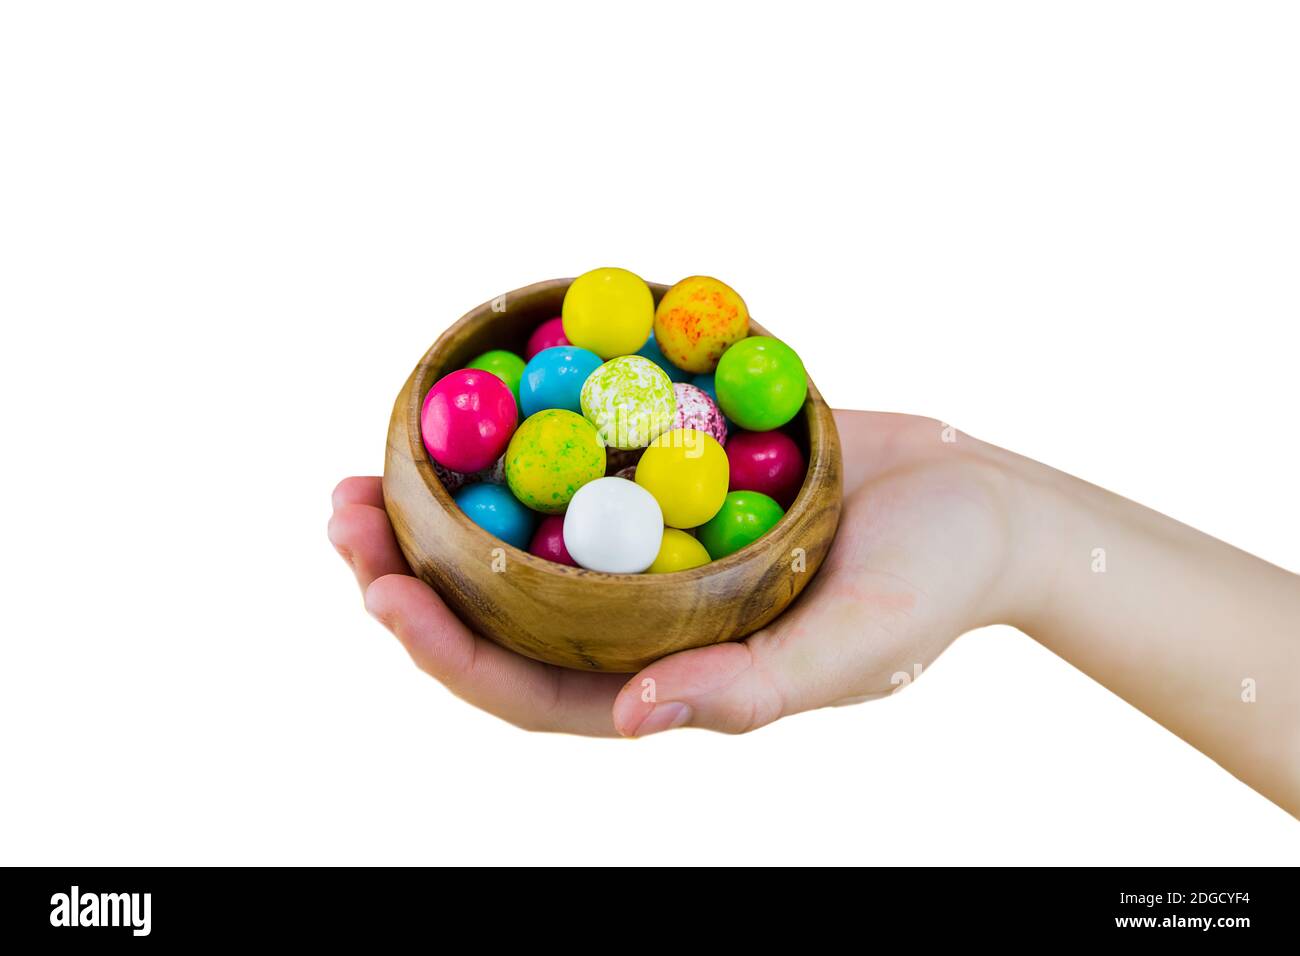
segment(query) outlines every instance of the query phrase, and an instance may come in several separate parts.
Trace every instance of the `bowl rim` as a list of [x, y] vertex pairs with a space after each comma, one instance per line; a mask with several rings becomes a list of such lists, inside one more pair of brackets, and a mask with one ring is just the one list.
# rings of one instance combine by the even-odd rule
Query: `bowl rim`
[[[543, 573], [580, 581], [643, 582], [631, 585], [639, 587], [662, 586], [665, 581], [687, 584], [727, 572], [744, 563], [759, 544], [788, 532], [814, 507], [809, 485], [814, 475], [831, 469], [837, 436], [828, 442], [820, 433], [819, 406], [823, 408], [833, 435], [836, 429], [832, 412], [805, 369], [808, 391], [799, 414], [805, 416], [808, 438], [808, 456], [804, 479], [790, 507], [773, 527], [749, 544], [727, 556], [692, 569], [657, 574], [604, 572], [556, 563], [523, 550], [487, 532], [465, 514], [437, 476], [421, 436], [421, 412], [425, 396], [419, 387], [441, 350], [464, 329], [482, 320], [485, 312], [492, 314], [494, 303], [569, 287], [574, 278], [557, 278], [536, 282], [490, 299], [473, 308], [442, 332], [428, 349], [412, 373], [405, 419], [411, 454], [417, 470], [433, 498], [465, 532], [489, 545], [506, 549], [512, 559]], [[751, 317], [749, 334], [774, 337]], [[660, 294], [672, 286], [647, 281], [653, 293]]]

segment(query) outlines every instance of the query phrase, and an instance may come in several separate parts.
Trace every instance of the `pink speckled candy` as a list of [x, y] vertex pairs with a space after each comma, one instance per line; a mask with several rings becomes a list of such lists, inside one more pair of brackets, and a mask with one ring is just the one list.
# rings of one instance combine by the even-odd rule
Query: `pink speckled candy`
[[674, 383], [676, 411], [673, 429], [691, 429], [709, 434], [720, 444], [725, 444], [727, 437], [727, 427], [725, 419], [717, 405], [706, 392], [691, 383]]
[[529, 547], [530, 553], [554, 562], [571, 566], [577, 566], [565, 546], [563, 537], [564, 515], [548, 515], [540, 522]]
[[526, 361], [531, 359], [538, 353], [547, 348], [571, 344], [564, 333], [562, 317], [556, 317], [545, 322], [538, 326], [531, 335], [526, 345], [524, 357]]
[[513, 392], [496, 375], [482, 370], [462, 369], [450, 373], [435, 383], [424, 399], [421, 416], [422, 438], [427, 451], [436, 462], [453, 471], [471, 473], [491, 466], [504, 452], [516, 428], [518, 414]]

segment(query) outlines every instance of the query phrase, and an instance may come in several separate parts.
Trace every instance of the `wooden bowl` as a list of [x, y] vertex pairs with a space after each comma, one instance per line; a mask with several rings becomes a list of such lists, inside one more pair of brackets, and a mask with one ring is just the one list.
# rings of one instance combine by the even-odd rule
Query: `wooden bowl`
[[[527, 657], [575, 669], [631, 673], [670, 653], [747, 636], [770, 622], [790, 604], [817, 572], [834, 539], [841, 511], [842, 483], [839, 441], [832, 414], [811, 380], [804, 408], [788, 429], [807, 453], [808, 471], [800, 492], [783, 519], [758, 541], [720, 560], [692, 570], [660, 575], [609, 574], [560, 565], [514, 548], [478, 527], [460, 510], [437, 477], [422, 442], [420, 416], [424, 396], [437, 380], [493, 347], [522, 352], [527, 337], [538, 324], [560, 314], [563, 297], [572, 279], [556, 279], [525, 287], [474, 308], [440, 336], [413, 371], [396, 400], [390, 420], [383, 485], [386, 507], [402, 550], [415, 573], [433, 587], [470, 628]], [[668, 287], [651, 284], [657, 303]], [[754, 323], [752, 334], [767, 334]]]

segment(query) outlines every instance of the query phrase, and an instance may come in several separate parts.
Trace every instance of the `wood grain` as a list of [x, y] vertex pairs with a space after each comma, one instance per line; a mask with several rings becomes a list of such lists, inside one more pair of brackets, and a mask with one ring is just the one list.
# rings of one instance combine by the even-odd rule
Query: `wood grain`
[[[402, 550], [416, 574], [437, 590], [447, 604], [476, 631], [527, 657], [570, 668], [632, 673], [666, 654], [749, 635], [774, 619], [810, 583], [830, 548], [841, 516], [842, 482], [839, 440], [831, 412], [810, 380], [805, 408], [789, 429], [808, 455], [809, 469], [800, 493], [781, 522], [759, 541], [725, 558], [693, 570], [664, 575], [615, 575], [562, 566], [518, 550], [480, 529], [463, 514], [437, 478], [420, 438], [420, 411], [424, 396], [437, 379], [491, 348], [507, 348], [520, 352], [531, 330], [559, 313], [570, 279], [556, 279], [522, 288], [472, 310], [441, 335], [413, 371], [395, 401], [389, 428], [383, 485], [386, 506]], [[657, 302], [667, 287], [651, 284]], [[793, 569], [802, 548], [803, 571]], [[769, 333], [752, 323], [752, 334]]]

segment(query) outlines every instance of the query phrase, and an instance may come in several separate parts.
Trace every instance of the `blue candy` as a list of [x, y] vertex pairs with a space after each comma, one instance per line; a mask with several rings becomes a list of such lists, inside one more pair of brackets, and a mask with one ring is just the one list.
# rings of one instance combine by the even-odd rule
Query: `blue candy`
[[585, 380], [602, 364], [602, 360], [593, 352], [576, 346], [566, 345], [543, 349], [528, 362], [523, 372], [520, 384], [521, 411], [524, 418], [546, 409], [564, 409], [581, 415], [580, 393]]
[[691, 378], [690, 373], [680, 369], [669, 361], [662, 352], [652, 331], [652, 333], [644, 346], [636, 353], [657, 365], [667, 374], [672, 382], [688, 382]]
[[695, 375], [690, 382], [705, 392], [717, 403], [717, 397], [714, 373], [704, 373]]
[[534, 528], [535, 514], [516, 499], [506, 486], [486, 483], [467, 485], [452, 496], [464, 513], [476, 524], [496, 537], [520, 549], [527, 550]]

